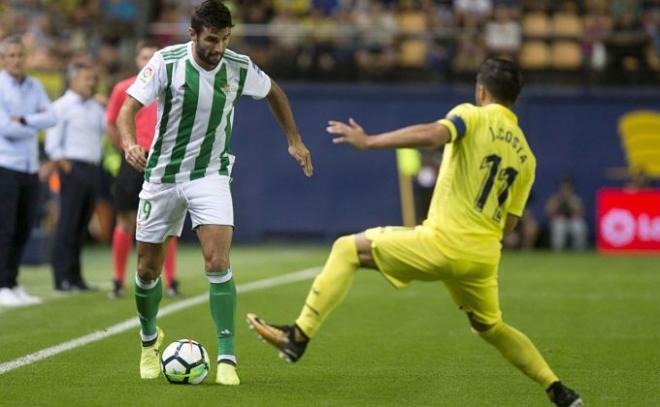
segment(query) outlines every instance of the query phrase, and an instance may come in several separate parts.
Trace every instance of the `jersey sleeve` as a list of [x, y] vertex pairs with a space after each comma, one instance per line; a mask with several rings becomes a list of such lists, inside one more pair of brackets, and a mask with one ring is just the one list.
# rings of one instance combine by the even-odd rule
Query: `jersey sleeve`
[[534, 161], [530, 161], [527, 169], [523, 173], [519, 180], [520, 182], [513, 190], [512, 200], [508, 208], [508, 213], [520, 217], [522, 216], [525, 207], [530, 194], [530, 192], [534, 182], [535, 176], [536, 165]]
[[152, 104], [167, 85], [167, 77], [164, 60], [159, 52], [157, 51], [145, 67], [141, 70], [133, 84], [129, 87], [126, 93], [136, 99], [144, 106], [148, 106]]
[[462, 104], [455, 107], [448, 113], [445, 118], [439, 120], [438, 122], [449, 129], [451, 136], [451, 143], [458, 141], [464, 137], [474, 126], [472, 125], [476, 118], [474, 106], [466, 103], [467, 104]]
[[251, 96], [255, 99], [261, 99], [267, 96], [271, 88], [271, 78], [259, 68], [254, 62], [250, 60], [248, 66], [245, 83], [243, 89], [243, 94]]
[[121, 107], [126, 97], [126, 92], [124, 87], [117, 85], [113, 90], [110, 97], [108, 101], [106, 112], [106, 122], [111, 124], [115, 124]]

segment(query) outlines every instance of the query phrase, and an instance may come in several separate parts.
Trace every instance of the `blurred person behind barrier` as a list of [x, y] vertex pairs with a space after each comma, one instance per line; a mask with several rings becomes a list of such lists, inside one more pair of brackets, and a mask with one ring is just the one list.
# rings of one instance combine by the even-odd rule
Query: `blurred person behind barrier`
[[562, 250], [566, 247], [568, 238], [570, 238], [573, 250], [584, 250], [587, 245], [587, 223], [584, 217], [584, 208], [582, 200], [575, 191], [573, 183], [569, 178], [565, 178], [560, 182], [558, 191], [547, 200], [546, 207], [546, 213], [549, 219], [551, 243], [551, 248], [556, 251]]

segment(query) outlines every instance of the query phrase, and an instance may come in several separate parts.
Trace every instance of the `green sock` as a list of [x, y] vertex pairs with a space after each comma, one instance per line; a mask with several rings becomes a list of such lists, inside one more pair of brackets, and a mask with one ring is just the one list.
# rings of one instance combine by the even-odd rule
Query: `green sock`
[[234, 338], [235, 324], [236, 300], [236, 287], [232, 278], [231, 269], [226, 270], [228, 271], [218, 273], [212, 272], [207, 273], [210, 285], [210, 290], [209, 301], [211, 314], [215, 324], [218, 341], [218, 360], [222, 359], [226, 359], [236, 363], [235, 356]]
[[159, 304], [162, 297], [162, 281], [160, 277], [153, 281], [145, 281], [136, 276], [135, 287], [135, 297], [138, 314], [141, 326], [141, 336], [143, 341], [147, 342], [155, 338], [157, 331], [157, 323], [156, 319], [159, 308]]

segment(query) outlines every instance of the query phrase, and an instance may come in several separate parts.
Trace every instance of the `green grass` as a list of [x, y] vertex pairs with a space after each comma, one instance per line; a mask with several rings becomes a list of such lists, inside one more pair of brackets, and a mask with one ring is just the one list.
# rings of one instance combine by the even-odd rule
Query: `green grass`
[[[139, 340], [135, 329], [0, 375], [0, 406], [239, 405], [300, 406], [389, 405], [518, 406], [550, 405], [539, 387], [508, 365], [500, 355], [468, 330], [466, 318], [455, 308], [441, 283], [416, 283], [398, 292], [374, 272], [360, 272], [346, 301], [333, 313], [308, 349], [306, 356], [296, 365], [285, 365], [271, 348], [257, 341], [242, 321], [246, 311], [257, 312], [274, 321], [291, 321], [297, 314], [310, 283], [305, 281], [239, 295], [237, 347], [242, 383], [238, 388], [225, 388], [208, 381], [198, 386], [173, 386], [162, 380], [141, 381], [138, 377]], [[658, 317], [660, 310], [660, 263], [657, 257], [604, 257], [594, 254], [506, 253], [501, 269], [501, 301], [505, 320], [529, 335], [561, 378], [581, 393], [589, 406], [660, 406], [660, 363]], [[133, 297], [112, 301], [105, 296], [111, 275], [111, 258], [108, 248], [86, 249], [83, 266], [89, 281], [106, 286], [103, 292], [66, 296], [52, 295], [50, 270], [46, 267], [24, 268], [19, 278], [31, 293], [49, 296], [45, 304], [28, 308], [0, 310], [0, 364], [134, 317]], [[265, 246], [234, 248], [231, 260], [238, 284], [321, 265], [329, 247]], [[198, 340], [215, 354], [214, 329], [205, 303], [165, 317], [159, 322], [167, 334], [166, 342], [188, 336]], [[179, 253], [179, 276], [186, 299], [208, 290], [199, 249], [183, 246]], [[164, 299], [163, 304], [181, 300]]]

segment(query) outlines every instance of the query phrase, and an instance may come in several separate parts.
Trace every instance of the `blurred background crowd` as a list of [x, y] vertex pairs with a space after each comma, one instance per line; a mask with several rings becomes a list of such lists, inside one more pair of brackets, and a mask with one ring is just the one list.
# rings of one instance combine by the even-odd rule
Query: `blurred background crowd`
[[[524, 70], [527, 82], [548, 90], [558, 84], [576, 88], [613, 86], [635, 92], [653, 92], [660, 83], [660, 0], [582, 0], [576, 1], [512, 0], [228, 0], [236, 27], [230, 48], [249, 55], [265, 71], [278, 80], [309, 83], [338, 82], [377, 82], [382, 90], [392, 83], [416, 82], [427, 88], [458, 84], [472, 86], [477, 67], [487, 56], [503, 56], [518, 61]], [[94, 67], [98, 80], [96, 99], [103, 105], [115, 83], [136, 73], [134, 59], [136, 42], [145, 38], [155, 39], [161, 46], [188, 41], [187, 30], [192, 9], [201, 0], [0, 0], [0, 39], [18, 33], [27, 47], [27, 71], [41, 82], [52, 100], [59, 98], [67, 88], [64, 73], [70, 63], [80, 61]], [[549, 191], [539, 194], [535, 212], [528, 211], [519, 230], [505, 242], [505, 246], [528, 248], [540, 245], [560, 249], [568, 246], [567, 238], [577, 250], [585, 247], [588, 232], [584, 217], [591, 212], [592, 201], [584, 208], [579, 196], [585, 193], [569, 181], [561, 183], [556, 196], [549, 197]], [[109, 188], [119, 168], [120, 154], [105, 138], [102, 183], [99, 187], [99, 199], [90, 232], [97, 240], [108, 241], [114, 220]], [[423, 218], [437, 173], [440, 157], [423, 156], [420, 173], [416, 177], [418, 222]], [[56, 199], [58, 185], [51, 182], [42, 201], [40, 227], [47, 232], [53, 230], [57, 218]], [[586, 138], [581, 124], [552, 136], [564, 136], [576, 143], [575, 132]], [[546, 169], [559, 177], [579, 173], [563, 162], [560, 170]], [[611, 150], [620, 155], [618, 145], [612, 144]], [[546, 179], [547, 189], [556, 187]]]
[[[501, 55], [518, 60], [527, 73], [530, 82], [542, 83], [649, 84], [658, 83], [660, 68], [660, 0], [583, 0], [577, 1], [511, 0], [235, 0], [228, 3], [233, 10], [236, 26], [232, 49], [248, 54], [265, 70], [277, 78], [298, 80], [371, 81], [418, 81], [471, 82], [478, 64], [488, 55]], [[152, 36], [164, 45], [187, 40], [190, 11], [198, 1], [152, 0], [0, 0], [0, 37], [23, 32], [29, 48], [28, 69], [40, 72], [42, 81], [51, 73], [58, 73], [74, 58], [88, 58], [96, 63], [102, 80], [108, 87], [131, 72], [134, 45], [138, 38]]]

